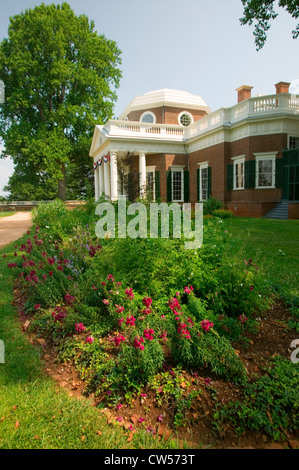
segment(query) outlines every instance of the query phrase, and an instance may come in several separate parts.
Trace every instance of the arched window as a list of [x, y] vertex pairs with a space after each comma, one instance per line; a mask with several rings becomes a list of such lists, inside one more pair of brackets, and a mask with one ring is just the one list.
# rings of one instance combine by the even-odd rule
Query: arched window
[[143, 113], [140, 118], [140, 122], [151, 123], [155, 123], [156, 121], [156, 117], [154, 113], [150, 111], [147, 111]]

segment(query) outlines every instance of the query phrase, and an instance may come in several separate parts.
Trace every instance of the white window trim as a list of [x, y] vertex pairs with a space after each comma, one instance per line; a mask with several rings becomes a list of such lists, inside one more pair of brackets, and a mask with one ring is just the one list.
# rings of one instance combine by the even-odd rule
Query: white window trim
[[[230, 159], [233, 160], [233, 190], [239, 191], [240, 190], [244, 190], [245, 188], [245, 155], [241, 155], [243, 156], [233, 157]], [[241, 164], [239, 163], [243, 163], [243, 187], [237, 188], [236, 185], [236, 168], [237, 164]]]
[[153, 112], [149, 111], [145, 111], [140, 117], [140, 122], [143, 122], [143, 120], [142, 120], [144, 116], [148, 114], [152, 116], [153, 117], [153, 121], [152, 123], [146, 122], [143, 123], [148, 124], [152, 124], [156, 123], [156, 116]]
[[[175, 166], [171, 166], [170, 168], [171, 170], [171, 196], [172, 202], [184, 202], [184, 170], [185, 166], [183, 165], [179, 165]], [[179, 200], [174, 200], [173, 197], [173, 179], [172, 174], [174, 171], [182, 173], [181, 174], [181, 199]]]
[[[263, 153], [254, 153], [256, 164], [256, 169], [255, 188], [258, 189], [274, 189], [275, 187], [275, 183], [276, 163], [276, 156], [279, 152], [267, 152]], [[261, 161], [265, 161], [263, 160], [268, 160], [272, 161], [272, 185], [270, 186], [259, 186], [258, 183], [259, 179], [259, 175], [258, 162]]]
[[182, 115], [184, 114], [188, 115], [191, 119], [190, 125], [193, 124], [194, 120], [193, 117], [191, 113], [187, 111], [182, 111], [178, 116], [178, 124], [183, 127], [189, 127], [187, 126], [183, 126], [183, 125], [180, 121]]
[[203, 201], [202, 194], [202, 177], [201, 170], [206, 169], [207, 169], [209, 165], [208, 162], [202, 162], [198, 163], [198, 164], [200, 172], [200, 179], [199, 196], [200, 196], [199, 201]]

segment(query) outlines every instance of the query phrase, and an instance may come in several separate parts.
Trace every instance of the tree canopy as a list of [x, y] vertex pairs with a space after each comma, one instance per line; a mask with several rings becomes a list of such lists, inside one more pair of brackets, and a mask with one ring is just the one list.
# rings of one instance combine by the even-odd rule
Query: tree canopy
[[92, 178], [92, 162], [88, 154], [94, 125], [105, 121], [112, 117], [114, 104], [121, 74], [119, 67], [121, 63], [121, 53], [115, 42], [96, 32], [94, 23], [84, 15], [77, 16], [66, 2], [59, 5], [41, 5], [10, 18], [8, 37], [0, 43], [0, 77], [5, 83], [5, 103], [0, 106], [0, 135], [4, 141], [5, 149], [2, 156], [11, 155], [15, 164], [15, 172], [8, 185], [15, 198], [32, 190], [32, 199], [45, 198], [56, 192], [60, 198], [77, 197], [83, 192], [88, 180]]
[[[244, 7], [243, 16], [240, 20], [242, 25], [248, 24], [250, 26], [255, 23], [253, 35], [254, 33], [256, 49], [259, 50], [264, 46], [267, 38], [267, 33], [270, 28], [270, 22], [275, 19], [278, 15], [277, 11], [275, 9], [275, 0], [241, 0]], [[299, 4], [298, 0], [278, 0], [278, 6], [284, 9], [295, 19], [299, 19]], [[293, 38], [296, 39], [299, 34], [299, 23], [298, 23], [292, 33]]]

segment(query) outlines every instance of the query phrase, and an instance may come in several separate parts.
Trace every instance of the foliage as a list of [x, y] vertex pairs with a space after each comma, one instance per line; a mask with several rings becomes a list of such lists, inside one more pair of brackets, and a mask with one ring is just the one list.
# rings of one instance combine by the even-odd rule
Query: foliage
[[[274, 8], [274, 0], [241, 0], [244, 7], [243, 16], [240, 20], [242, 25], [248, 24], [250, 27], [255, 21], [254, 33], [256, 49], [259, 50], [264, 46], [267, 38], [267, 33], [270, 28], [270, 22], [276, 18], [278, 14]], [[278, 0], [278, 6], [284, 9], [295, 19], [299, 19], [299, 8], [297, 0]], [[299, 24], [297, 24], [295, 29], [291, 32], [294, 39], [298, 38], [299, 32]]]
[[214, 415], [218, 428], [220, 423], [226, 420], [232, 421], [238, 434], [242, 433], [247, 429], [251, 429], [264, 432], [277, 440], [286, 436], [283, 433], [295, 431], [299, 428], [299, 394], [298, 387], [299, 373], [297, 364], [292, 363], [289, 359], [284, 359], [278, 356], [273, 361], [274, 367], [266, 368], [266, 374], [254, 382], [245, 386], [244, 393], [244, 399], [241, 401], [231, 402]]
[[108, 39], [103, 35], [98, 35], [93, 22], [84, 15], [76, 16], [67, 3], [49, 5], [41, 4], [33, 9], [29, 9], [11, 18], [8, 33], [8, 38], [3, 40], [0, 46], [0, 73], [6, 88], [6, 101], [1, 106], [0, 134], [5, 144], [5, 155], [12, 155], [16, 169], [9, 186], [15, 199], [30, 195], [30, 199], [48, 199], [55, 194], [54, 189], [58, 184], [58, 197], [66, 199], [65, 185], [67, 180], [70, 188], [68, 196], [79, 198], [86, 192], [86, 180], [91, 182], [93, 178], [89, 155], [90, 140], [95, 123], [103, 122], [112, 116], [113, 106], [116, 96], [114, 89], [118, 87], [121, 74], [118, 67], [120, 63], [120, 52], [115, 42]]
[[221, 209], [217, 209], [213, 211], [213, 215], [214, 217], [218, 217], [222, 219], [232, 218], [233, 217], [233, 213], [227, 210]]
[[211, 196], [203, 203], [203, 211], [204, 215], [213, 215], [214, 211], [217, 210], [221, 209], [221, 208], [223, 205], [223, 203], [215, 198]]

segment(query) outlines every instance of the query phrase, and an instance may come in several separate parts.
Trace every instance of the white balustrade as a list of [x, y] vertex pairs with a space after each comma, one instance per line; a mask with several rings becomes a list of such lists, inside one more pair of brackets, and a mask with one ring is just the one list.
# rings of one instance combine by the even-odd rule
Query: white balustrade
[[109, 120], [103, 127], [103, 131], [109, 136], [118, 136], [137, 137], [160, 139], [166, 139], [174, 141], [184, 141], [197, 135], [203, 134], [212, 129], [230, 123], [232, 124], [241, 120], [259, 115], [268, 115], [285, 112], [289, 114], [298, 114], [299, 110], [299, 95], [286, 94], [279, 94], [255, 97], [249, 99], [239, 103], [229, 108], [222, 108], [196, 121], [188, 127], [177, 125], [138, 122], [115, 120]]

